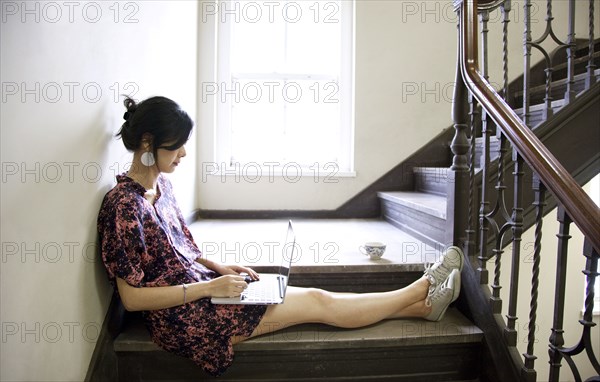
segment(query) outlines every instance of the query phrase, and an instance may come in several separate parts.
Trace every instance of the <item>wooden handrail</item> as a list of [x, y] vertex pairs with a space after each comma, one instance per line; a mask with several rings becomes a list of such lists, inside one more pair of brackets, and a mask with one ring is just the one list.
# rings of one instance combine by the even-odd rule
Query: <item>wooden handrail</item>
[[478, 56], [478, 36], [477, 32], [478, 8], [477, 0], [462, 0], [460, 13], [459, 60], [464, 82], [477, 100], [487, 112], [525, 161], [540, 178], [545, 186], [551, 191], [584, 235], [592, 244], [596, 250], [600, 252], [600, 209], [583, 190], [569, 173], [529, 128], [523, 123], [519, 117], [491, 86], [485, 79], [479, 69]]

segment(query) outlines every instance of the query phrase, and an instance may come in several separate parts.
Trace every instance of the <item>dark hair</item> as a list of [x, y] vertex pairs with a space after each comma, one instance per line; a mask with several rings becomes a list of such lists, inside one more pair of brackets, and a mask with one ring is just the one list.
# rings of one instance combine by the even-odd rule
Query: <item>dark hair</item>
[[144, 134], [148, 134], [152, 136], [152, 143], [153, 151], [155, 155], [158, 148], [170, 150], [176, 150], [185, 144], [189, 138], [193, 126], [193, 122], [187, 113], [175, 102], [165, 97], [155, 96], [138, 103], [129, 97], [125, 97], [124, 104], [127, 110], [123, 116], [125, 121], [116, 136], [121, 138], [126, 148], [131, 151], [135, 151], [140, 148]]

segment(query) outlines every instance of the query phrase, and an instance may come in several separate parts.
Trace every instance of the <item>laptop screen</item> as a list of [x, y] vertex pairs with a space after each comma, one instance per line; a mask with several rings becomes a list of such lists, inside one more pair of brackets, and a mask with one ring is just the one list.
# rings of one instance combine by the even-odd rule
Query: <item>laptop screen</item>
[[286, 276], [279, 282], [283, 282], [282, 296], [285, 295], [285, 290], [287, 286], [290, 273], [291, 263], [293, 260], [295, 250], [295, 234], [293, 228], [292, 221], [289, 219], [285, 243], [282, 250], [282, 261], [280, 266], [279, 273], [282, 276]]

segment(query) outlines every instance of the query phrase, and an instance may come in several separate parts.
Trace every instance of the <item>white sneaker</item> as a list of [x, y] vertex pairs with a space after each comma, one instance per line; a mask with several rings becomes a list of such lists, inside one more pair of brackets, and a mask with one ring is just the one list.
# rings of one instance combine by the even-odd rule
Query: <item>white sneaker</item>
[[435, 288], [434, 292], [427, 296], [425, 304], [432, 307], [432, 311], [424, 319], [431, 321], [440, 321], [443, 317], [450, 304], [456, 300], [460, 293], [461, 284], [460, 273], [459, 269], [453, 269], [450, 273], [446, 280]]
[[436, 287], [446, 280], [451, 271], [454, 269], [462, 270], [464, 262], [464, 256], [462, 251], [459, 247], [451, 246], [443, 253], [439, 261], [431, 265], [427, 266], [424, 272], [430, 283], [429, 294], [433, 293]]

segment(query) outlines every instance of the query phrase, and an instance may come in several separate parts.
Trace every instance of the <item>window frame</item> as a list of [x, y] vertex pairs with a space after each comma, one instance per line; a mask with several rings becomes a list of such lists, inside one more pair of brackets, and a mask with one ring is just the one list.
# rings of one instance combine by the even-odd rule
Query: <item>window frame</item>
[[[343, 87], [345, 91], [339, 90], [340, 114], [340, 157], [337, 162], [320, 163], [316, 161], [311, 165], [304, 165], [294, 166], [295, 174], [299, 176], [322, 177], [355, 177], [354, 160], [354, 131], [355, 119], [354, 115], [355, 95], [355, 1], [341, 0], [340, 5], [340, 18], [342, 39], [341, 64], [339, 75], [339, 81], [350, 85]], [[218, 94], [215, 98], [214, 113], [214, 159], [217, 164], [218, 171], [214, 175], [252, 175], [269, 174], [269, 176], [288, 176], [288, 163], [280, 163], [276, 160], [271, 162], [257, 163], [233, 162], [230, 107], [232, 97], [225, 97], [225, 103], [222, 95]], [[231, 84], [232, 75], [230, 62], [229, 47], [231, 39], [231, 27], [217, 14], [215, 20], [215, 57], [214, 57], [216, 88], [227, 91], [227, 84]], [[316, 81], [320, 79], [319, 75], [304, 74], [291, 78], [289, 74], [279, 73], [260, 80], [274, 79], [279, 80], [302, 80], [311, 79]], [[222, 5], [234, 3], [238, 0], [216, 0], [217, 9], [221, 9]], [[229, 85], [229, 92], [234, 88]], [[330, 2], [320, 1], [325, 4]]]

